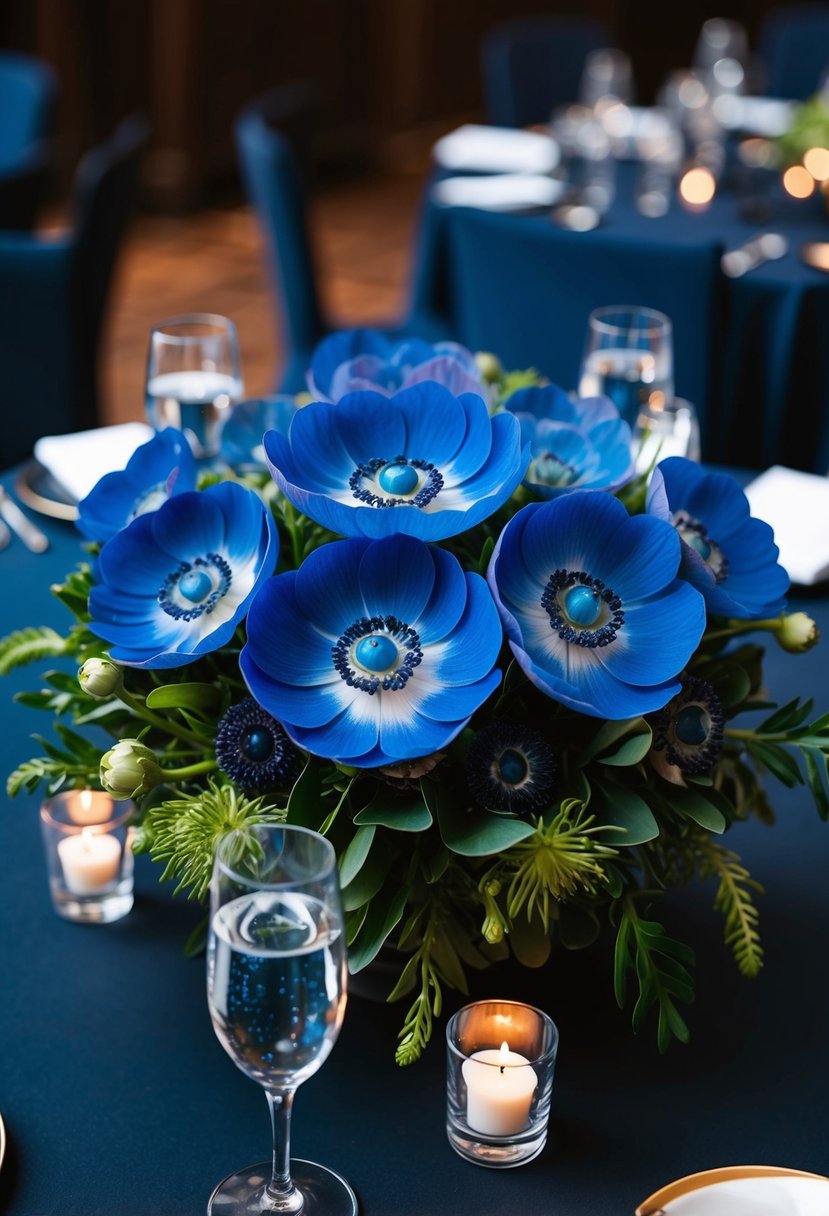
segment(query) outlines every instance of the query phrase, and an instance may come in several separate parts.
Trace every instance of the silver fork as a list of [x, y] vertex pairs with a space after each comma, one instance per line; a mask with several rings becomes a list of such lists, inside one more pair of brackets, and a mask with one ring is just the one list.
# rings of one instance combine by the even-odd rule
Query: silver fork
[[40, 554], [46, 551], [49, 546], [48, 538], [23, 512], [16, 503], [0, 484], [0, 514], [5, 522], [3, 526], [6, 530], [5, 542], [0, 543], [0, 549], [9, 542], [8, 527], [13, 531], [30, 551]]

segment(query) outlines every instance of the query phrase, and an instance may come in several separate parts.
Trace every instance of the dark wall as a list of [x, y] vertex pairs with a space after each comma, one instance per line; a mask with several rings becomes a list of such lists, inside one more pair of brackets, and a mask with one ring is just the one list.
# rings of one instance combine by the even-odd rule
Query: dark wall
[[669, 69], [688, 64], [701, 23], [709, 16], [734, 17], [746, 25], [753, 40], [773, 0], [708, 3], [701, 0], [405, 0], [0, 0], [0, 45], [36, 52], [55, 66], [62, 90], [57, 148], [58, 186], [65, 190], [81, 152], [108, 134], [120, 117], [138, 108], [150, 116], [153, 128], [152, 150], [146, 165], [146, 201], [159, 207], [180, 210], [209, 200], [236, 178], [231, 129], [234, 115], [247, 100], [272, 85], [309, 76], [319, 80], [324, 98], [322, 153], [329, 165], [363, 166], [384, 149], [390, 136], [420, 125], [474, 116], [480, 109], [479, 42], [483, 33], [502, 20], [531, 13], [586, 14], [606, 22], [613, 43], [632, 55], [640, 101], [649, 101]]

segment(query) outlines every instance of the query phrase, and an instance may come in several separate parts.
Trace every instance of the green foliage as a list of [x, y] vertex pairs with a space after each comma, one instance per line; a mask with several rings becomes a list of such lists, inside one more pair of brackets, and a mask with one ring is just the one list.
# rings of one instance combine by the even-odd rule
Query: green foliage
[[641, 919], [633, 898], [629, 896], [620, 905], [615, 954], [614, 990], [619, 1008], [624, 1008], [627, 998], [627, 976], [632, 973], [637, 983], [638, 993], [632, 1016], [633, 1030], [638, 1033], [652, 1008], [657, 1011], [657, 1042], [660, 1053], [665, 1053], [673, 1037], [685, 1043], [689, 1040], [688, 1028], [677, 1007], [677, 1002], [689, 1003], [693, 1001], [693, 981], [688, 968], [694, 964], [694, 955], [690, 947], [670, 937], [658, 921]]
[[759, 914], [753, 901], [752, 892], [763, 894], [763, 888], [749, 874], [736, 853], [705, 837], [700, 837], [697, 844], [701, 859], [700, 873], [703, 878], [712, 876], [717, 878], [719, 883], [713, 907], [725, 916], [725, 943], [731, 948], [740, 973], [749, 978], [756, 977], [763, 964], [763, 954], [758, 927]]
[[15, 632], [0, 640], [0, 675], [5, 675], [17, 668], [47, 658], [56, 657], [67, 653], [67, 641], [59, 634], [50, 628], [32, 626]]

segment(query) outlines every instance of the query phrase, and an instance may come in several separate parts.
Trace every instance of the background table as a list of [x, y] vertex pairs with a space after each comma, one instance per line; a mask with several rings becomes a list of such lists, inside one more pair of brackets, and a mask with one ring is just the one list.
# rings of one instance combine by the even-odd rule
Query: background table
[[[580, 955], [557, 955], [541, 974], [493, 970], [477, 979], [476, 995], [521, 995], [543, 1005], [558, 1021], [561, 1039], [549, 1146], [539, 1160], [519, 1170], [494, 1172], [463, 1162], [445, 1140], [443, 1022], [424, 1061], [402, 1072], [393, 1063], [394, 1041], [403, 1010], [351, 999], [342, 1036], [321, 1072], [300, 1089], [295, 1113], [294, 1150], [340, 1169], [357, 1189], [365, 1216], [411, 1216], [443, 1212], [473, 1216], [515, 1211], [530, 1216], [623, 1216], [659, 1184], [697, 1169], [733, 1163], [766, 1162], [826, 1171], [826, 1079], [829, 1074], [829, 973], [825, 961], [829, 911], [826, 889], [829, 835], [803, 791], [775, 791], [779, 826], [741, 825], [728, 838], [768, 890], [759, 903], [767, 966], [755, 982], [742, 981], [721, 944], [722, 920], [711, 911], [712, 885], [668, 896], [659, 907], [669, 929], [698, 947], [698, 1003], [688, 1011], [693, 1043], [658, 1057], [650, 1027], [636, 1040], [613, 1002], [608, 948]], [[0, 1178], [0, 1208], [18, 1216], [188, 1216], [202, 1213], [213, 1185], [235, 1168], [270, 1155], [266, 1103], [258, 1088], [233, 1066], [213, 1034], [205, 1002], [203, 960], [186, 961], [180, 947], [201, 913], [158, 886], [158, 869], [139, 857], [135, 911], [115, 926], [81, 926], [60, 920], [50, 908], [36, 799], [23, 797], [0, 806], [0, 1103], [11, 1145]], [[46, 592], [82, 555], [70, 525], [45, 523], [54, 545], [42, 558], [27, 553], [16, 541], [0, 555], [0, 633], [34, 623], [64, 625], [63, 609]], [[27, 737], [32, 730], [48, 731], [47, 716], [10, 704], [13, 691], [34, 685], [26, 669], [1, 682], [0, 768], [4, 773], [39, 750]], [[829, 644], [803, 658], [785, 657], [772, 645], [766, 674], [778, 700], [808, 692], [827, 704]], [[829, 633], [829, 601], [815, 597], [806, 603]]]
[[[788, 198], [771, 177], [746, 191], [744, 175], [732, 173], [707, 212], [689, 213], [675, 200], [664, 218], [646, 219], [633, 207], [638, 166], [623, 162], [618, 165], [616, 199], [600, 228], [576, 234], [553, 225], [546, 214], [512, 215], [438, 205], [424, 198], [413, 287], [412, 316], [426, 316], [472, 350], [494, 350], [508, 367], [536, 367], [568, 390], [577, 384], [589, 311], [602, 305], [643, 304], [668, 312], [674, 323], [677, 395], [693, 400], [701, 415], [705, 457], [759, 469], [775, 462], [826, 473], [829, 462], [829, 277], [799, 260], [799, 248], [806, 241], [829, 241], [829, 221], [819, 197], [799, 202]], [[719, 272], [719, 253], [742, 244], [758, 231], [784, 232], [790, 243], [789, 254], [734, 281]], [[743, 218], [744, 208], [761, 191], [771, 213], [756, 223]]]

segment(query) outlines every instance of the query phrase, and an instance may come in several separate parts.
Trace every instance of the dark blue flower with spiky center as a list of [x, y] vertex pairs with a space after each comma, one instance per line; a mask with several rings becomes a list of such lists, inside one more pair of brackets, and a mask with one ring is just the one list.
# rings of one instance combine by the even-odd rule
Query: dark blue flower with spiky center
[[525, 725], [499, 721], [481, 731], [472, 742], [467, 757], [467, 781], [472, 798], [479, 806], [501, 813], [526, 814], [543, 809], [549, 801], [556, 780], [557, 766], [554, 750], [540, 732]]
[[651, 759], [657, 771], [673, 784], [684, 784], [683, 774], [694, 775], [707, 774], [718, 760], [723, 745], [724, 714], [721, 700], [710, 683], [696, 676], [687, 675], [682, 678], [680, 692], [657, 714], [652, 718], [653, 740]]
[[300, 754], [280, 724], [252, 698], [248, 697], [228, 710], [219, 724], [215, 742], [216, 758], [220, 768], [246, 793], [264, 792], [291, 784], [298, 774], [301, 763]]

